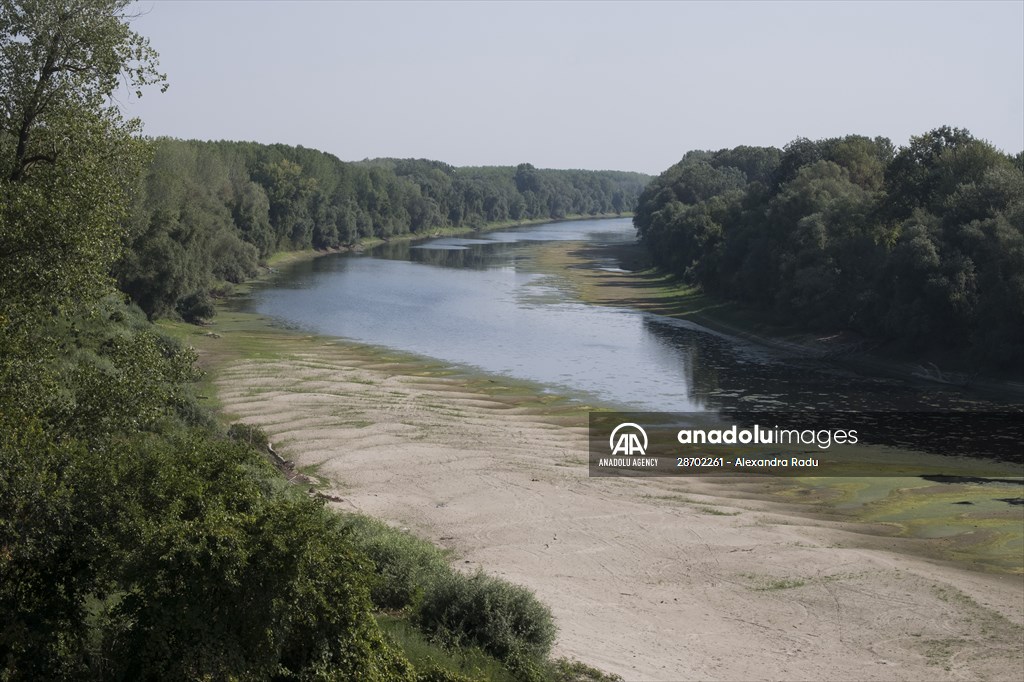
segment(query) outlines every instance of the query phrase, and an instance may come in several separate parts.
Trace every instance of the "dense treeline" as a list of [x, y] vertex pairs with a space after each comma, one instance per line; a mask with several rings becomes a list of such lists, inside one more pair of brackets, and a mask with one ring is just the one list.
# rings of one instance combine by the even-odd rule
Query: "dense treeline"
[[204, 142], [157, 139], [154, 158], [141, 181], [131, 222], [131, 246], [114, 270], [121, 286], [151, 318], [176, 312], [189, 319], [212, 315], [208, 294], [224, 282], [238, 282], [255, 274], [258, 261], [276, 251], [339, 248], [365, 238], [386, 238], [406, 234], [428, 234], [440, 228], [480, 227], [493, 223], [630, 212], [649, 177], [640, 174], [608, 171], [542, 170], [525, 163], [515, 167], [455, 168], [437, 161], [382, 159], [349, 164], [323, 152], [301, 147], [232, 142]]
[[852, 330], [903, 351], [954, 355], [967, 367], [1024, 371], [1024, 153], [1011, 157], [960, 129], [945, 127], [912, 138], [907, 146], [896, 148], [888, 139], [851, 136], [814, 141], [799, 138], [783, 149], [756, 147], [690, 152], [644, 190], [633, 218], [640, 238], [658, 265], [711, 292], [772, 312], [778, 322], [816, 330]]
[[104, 679], [413, 679], [413, 670], [376, 630], [369, 590], [371, 565], [351, 544], [336, 519], [319, 504], [291, 491], [258, 453], [219, 434], [191, 394], [194, 355], [160, 333], [116, 293], [108, 273], [121, 252], [131, 188], [146, 166], [145, 145], [136, 137], [137, 127], [106, 102], [123, 77], [138, 87], [163, 80], [147, 41], [130, 30], [122, 16], [128, 0], [59, 3], [52, 0], [0, 1], [0, 335], [0, 680]]
[[[139, 88], [164, 81], [147, 41], [129, 29], [124, 13], [130, 0], [0, 0], [0, 557], [0, 680], [349, 680], [425, 682], [466, 680], [425, 660], [417, 669], [380, 629], [374, 614], [392, 583], [424, 602], [414, 613], [422, 630], [439, 641], [476, 646], [502, 659], [522, 679], [548, 679], [545, 659], [555, 632], [549, 613], [529, 592], [492, 578], [463, 578], [435, 556], [429, 584], [406, 554], [425, 552], [417, 546], [394, 552], [389, 547], [408, 541], [373, 527], [356, 533], [347, 521], [284, 480], [256, 448], [259, 432], [239, 425], [223, 433], [193, 395], [195, 356], [126, 302], [109, 275], [115, 264], [134, 281], [167, 276], [181, 292], [202, 292], [207, 278], [239, 278], [258, 255], [283, 245], [305, 245], [318, 228], [305, 212], [338, 195], [284, 157], [255, 165], [281, 181], [252, 180], [245, 167], [189, 143], [165, 143], [151, 165], [135, 122], [125, 121], [109, 99], [122, 81]], [[123, 256], [131, 221], [142, 219], [149, 229], [133, 238], [145, 251]], [[454, 612], [425, 599], [441, 592], [457, 596]], [[132, 207], [131, 198], [148, 167], [146, 199]], [[155, 297], [152, 306], [173, 307], [176, 299]], [[393, 608], [414, 608], [408, 598]], [[195, 275], [197, 261], [210, 271]]]

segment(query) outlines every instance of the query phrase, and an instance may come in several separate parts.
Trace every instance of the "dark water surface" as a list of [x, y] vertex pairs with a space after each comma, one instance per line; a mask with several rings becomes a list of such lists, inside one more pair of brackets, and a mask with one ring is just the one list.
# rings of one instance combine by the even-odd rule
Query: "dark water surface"
[[635, 234], [629, 218], [554, 223], [483, 234], [473, 238], [439, 238], [412, 245], [407, 242], [387, 244], [362, 254], [338, 254], [295, 265], [271, 287], [254, 293], [251, 309], [312, 331], [393, 348], [542, 384], [549, 390], [624, 409], [659, 411], [803, 410], [919, 411], [940, 408], [1003, 410], [1007, 405], [942, 385], [867, 377], [818, 360], [802, 358], [721, 335], [691, 323], [628, 310], [588, 305], [574, 299], [557, 276], [539, 274], [532, 266], [531, 252], [542, 242], [554, 240], [616, 243], [633, 241]]

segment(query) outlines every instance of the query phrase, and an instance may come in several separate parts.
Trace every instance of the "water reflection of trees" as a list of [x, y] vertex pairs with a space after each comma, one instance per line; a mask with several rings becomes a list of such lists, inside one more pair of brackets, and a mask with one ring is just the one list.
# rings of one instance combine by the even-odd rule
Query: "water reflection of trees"
[[691, 402], [703, 405], [708, 409], [720, 409], [722, 406], [716, 396], [720, 389], [722, 380], [721, 367], [724, 358], [722, 349], [715, 347], [718, 339], [708, 334], [674, 325], [651, 316], [646, 316], [643, 321], [644, 328], [661, 345], [677, 353], [685, 374], [688, 397]]
[[514, 261], [517, 254], [522, 251], [522, 244], [495, 242], [484, 245], [474, 244], [463, 247], [433, 248], [422, 248], [404, 241], [380, 245], [372, 250], [372, 256], [389, 260], [399, 260], [440, 267], [460, 269], [483, 270], [510, 264]]
[[838, 413], [852, 413], [853, 425], [861, 429], [871, 443], [935, 453], [990, 458], [1021, 463], [1020, 443], [1024, 440], [1020, 405], [1008, 405], [985, 400], [948, 387], [917, 385], [900, 381], [861, 376], [824, 362], [745, 351], [737, 341], [708, 332], [685, 327], [649, 316], [644, 321], [644, 328], [663, 345], [675, 351], [684, 362], [690, 401], [740, 423], [769, 422], [783, 424], [796, 420], [808, 425], [821, 424], [825, 429]]
[[650, 316], [644, 319], [644, 327], [652, 336], [667, 347], [679, 350], [687, 362], [688, 390], [693, 401], [721, 411], [777, 410], [858, 411], [919, 411], [949, 410], [1000, 411], [1007, 407], [1000, 402], [985, 400], [952, 387], [920, 384], [861, 375], [829, 362], [786, 355], [755, 347], [746, 349], [743, 342], [698, 329], [689, 328]]

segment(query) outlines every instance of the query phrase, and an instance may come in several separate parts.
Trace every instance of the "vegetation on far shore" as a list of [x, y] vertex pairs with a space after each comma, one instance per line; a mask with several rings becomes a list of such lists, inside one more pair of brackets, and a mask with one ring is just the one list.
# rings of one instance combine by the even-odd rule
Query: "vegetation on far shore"
[[240, 142], [200, 142], [162, 138], [152, 142], [153, 159], [139, 178], [127, 227], [127, 247], [112, 269], [120, 287], [152, 319], [174, 315], [193, 322], [211, 317], [214, 312], [211, 299], [257, 274], [258, 264], [290, 252], [314, 249], [320, 251], [366, 246], [397, 238], [423, 237], [574, 218], [630, 214], [649, 176], [628, 172], [537, 169], [526, 163], [513, 167], [456, 168], [438, 161], [382, 159], [350, 163], [311, 148]]
[[942, 127], [912, 138], [905, 147], [896, 148], [889, 139], [853, 135], [816, 141], [797, 139], [783, 149], [744, 146], [716, 151], [692, 151], [650, 183], [639, 200], [633, 223], [656, 266], [716, 296], [760, 311], [776, 325], [829, 334], [859, 335], [865, 347], [885, 345], [890, 351], [924, 357], [945, 367], [1024, 375], [1024, 151], [1010, 157], [961, 129]]

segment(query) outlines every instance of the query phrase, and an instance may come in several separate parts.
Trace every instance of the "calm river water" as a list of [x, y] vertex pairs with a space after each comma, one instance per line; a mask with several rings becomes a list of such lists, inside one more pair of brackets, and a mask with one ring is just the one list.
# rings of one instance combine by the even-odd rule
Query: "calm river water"
[[255, 293], [250, 308], [312, 331], [396, 349], [541, 384], [544, 389], [623, 409], [662, 411], [695, 411], [731, 409], [918, 410], [945, 407], [992, 409], [996, 405], [940, 385], [866, 377], [821, 361], [802, 358], [727, 337], [693, 324], [629, 310], [588, 305], [574, 299], [556, 276], [542, 274], [533, 269], [531, 253], [543, 241], [562, 240], [608, 243], [632, 241], [636, 235], [629, 219], [563, 222], [482, 234], [476, 238], [440, 238], [417, 243], [386, 244], [365, 253], [331, 255], [292, 267], [270, 287]]

